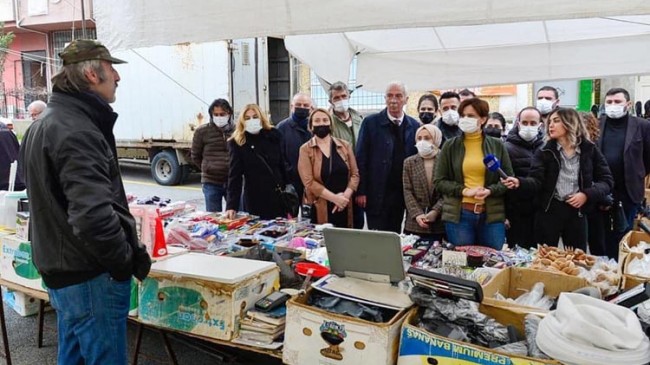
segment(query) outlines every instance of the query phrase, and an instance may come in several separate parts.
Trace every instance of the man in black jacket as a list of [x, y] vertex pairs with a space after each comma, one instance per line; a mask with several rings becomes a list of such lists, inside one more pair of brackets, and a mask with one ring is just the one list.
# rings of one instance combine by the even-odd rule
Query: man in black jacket
[[[612, 173], [614, 180], [613, 198], [615, 203], [614, 208], [621, 202], [628, 229], [622, 229], [622, 225], [605, 224], [606, 246], [607, 255], [611, 258], [618, 258], [618, 244], [623, 235], [632, 228], [634, 219], [644, 198], [645, 187], [644, 178], [650, 171], [650, 123], [643, 119], [630, 115], [629, 111], [632, 105], [628, 91], [621, 88], [614, 88], [607, 91], [605, 98], [605, 115], [601, 116], [600, 124], [601, 136], [597, 144], [605, 157]], [[617, 230], [612, 230], [612, 226], [619, 226]], [[606, 215], [611, 212], [613, 217], [615, 211], [610, 210]], [[605, 222], [609, 222], [609, 216]]]
[[307, 126], [309, 116], [313, 107], [313, 103], [311, 97], [304, 93], [298, 93], [292, 98], [291, 109], [291, 115], [276, 126], [282, 136], [281, 149], [289, 172], [290, 182], [295, 188], [299, 198], [302, 200], [304, 188], [297, 169], [298, 160], [300, 147], [305, 143], [311, 139], [312, 135]]
[[129, 307], [132, 275], [142, 281], [147, 275], [152, 264], [145, 248], [138, 240], [134, 218], [130, 214], [118, 166], [113, 128], [117, 115], [108, 104], [115, 101], [115, 93], [120, 78], [112, 64], [125, 62], [111, 56], [108, 50], [98, 42], [91, 40], [75, 40], [59, 54], [64, 65], [53, 78], [53, 92], [48, 105], [39, 122], [32, 125], [27, 132], [20, 153], [20, 159], [24, 172], [30, 201], [33, 260], [47, 286], [52, 306], [57, 310], [58, 328], [58, 364], [127, 364], [126, 325]]
[[[508, 134], [505, 145], [510, 158], [515, 177], [524, 178], [529, 174], [534, 155], [544, 144], [543, 137], [540, 127], [542, 123], [542, 115], [535, 107], [526, 107], [520, 111], [515, 125]], [[535, 201], [535, 195], [521, 190], [509, 190], [506, 196], [506, 217], [510, 226], [506, 231], [507, 241], [510, 246], [518, 245], [525, 248], [530, 248], [536, 244], [534, 234], [534, 219], [536, 210]]]

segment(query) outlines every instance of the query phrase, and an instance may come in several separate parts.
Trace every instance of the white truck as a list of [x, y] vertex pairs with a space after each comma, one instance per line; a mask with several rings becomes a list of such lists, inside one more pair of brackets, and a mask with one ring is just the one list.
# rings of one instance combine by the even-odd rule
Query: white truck
[[288, 116], [292, 85], [292, 61], [281, 39], [266, 37], [196, 44], [192, 43], [169, 46], [159, 46], [114, 52], [115, 57], [126, 60], [127, 64], [115, 66], [121, 77], [117, 91], [117, 101], [112, 105], [120, 116], [114, 130], [118, 149], [118, 157], [122, 160], [131, 160], [150, 163], [152, 176], [160, 185], [175, 185], [183, 182], [192, 170], [197, 170], [190, 160], [190, 149], [194, 131], [200, 124], [209, 122], [208, 107], [214, 99], [225, 98], [231, 102], [236, 115], [246, 104], [255, 103], [268, 112], [271, 119], [276, 123]]

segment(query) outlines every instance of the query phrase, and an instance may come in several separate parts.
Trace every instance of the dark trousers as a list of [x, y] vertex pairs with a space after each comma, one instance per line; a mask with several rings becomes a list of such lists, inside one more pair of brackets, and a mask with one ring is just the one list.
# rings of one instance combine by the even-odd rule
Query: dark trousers
[[[588, 243], [590, 254], [597, 256], [608, 256], [606, 248], [606, 226], [611, 224], [609, 217], [610, 216], [596, 207], [595, 210], [587, 215], [588, 235]], [[618, 254], [618, 245], [616, 248], [616, 254]]]
[[351, 204], [353, 204], [353, 228], [358, 229], [363, 229], [365, 224], [364, 209], [359, 206], [355, 203], [356, 198], [356, 194], [354, 194], [352, 199], [350, 203]]
[[557, 247], [561, 236], [564, 247], [569, 246], [586, 250], [587, 234], [587, 223], [586, 216], [578, 209], [572, 207], [564, 202], [552, 199], [548, 211], [539, 210], [536, 216], [535, 227], [535, 236], [538, 243]]
[[524, 248], [530, 248], [535, 246], [536, 244], [534, 232], [535, 214], [534, 212], [526, 214], [514, 210], [508, 217], [510, 224], [510, 228], [506, 230], [506, 236], [509, 247], [514, 247], [514, 245]]
[[[623, 236], [633, 228], [634, 220], [640, 208], [640, 204], [631, 202], [629, 199], [621, 199], [625, 215], [628, 225], [627, 229], [621, 232], [618, 232], [612, 229], [613, 228], [611, 224], [605, 224], [605, 250], [608, 257], [618, 260], [618, 251], [619, 243]], [[609, 222], [609, 211], [603, 219], [607, 222]]]
[[372, 230], [391, 231], [399, 234], [402, 230], [402, 223], [404, 219], [405, 207], [404, 199], [402, 190], [395, 189], [386, 193], [381, 211], [379, 214], [373, 214], [367, 213], [368, 228]]

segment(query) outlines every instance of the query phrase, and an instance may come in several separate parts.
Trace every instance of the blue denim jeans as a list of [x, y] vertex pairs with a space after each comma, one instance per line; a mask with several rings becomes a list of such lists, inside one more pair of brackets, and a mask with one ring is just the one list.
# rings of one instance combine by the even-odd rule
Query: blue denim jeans
[[211, 212], [222, 212], [222, 199], [226, 197], [227, 193], [226, 185], [221, 185], [209, 183], [202, 183], [202, 189], [205, 199], [206, 211]]
[[127, 364], [128, 350], [126, 342], [127, 330], [127, 319], [130, 302], [131, 280], [121, 281], [114, 280], [106, 273], [85, 282], [59, 289], [48, 289], [51, 303], [57, 314], [58, 340], [58, 364], [75, 365], [86, 365], [105, 364], [118, 365]]
[[503, 222], [486, 224], [486, 214], [475, 214], [466, 210], [462, 209], [459, 223], [445, 222], [445, 228], [449, 242], [457, 246], [470, 245], [479, 245], [491, 247], [495, 249], [500, 250], [505, 242], [505, 226]]

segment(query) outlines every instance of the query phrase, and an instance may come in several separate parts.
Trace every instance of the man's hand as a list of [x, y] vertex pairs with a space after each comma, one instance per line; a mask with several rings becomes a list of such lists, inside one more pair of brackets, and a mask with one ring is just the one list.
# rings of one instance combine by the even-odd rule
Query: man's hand
[[367, 200], [367, 196], [363, 195], [358, 195], [355, 200], [357, 205], [362, 208], [366, 208]]
[[226, 218], [229, 219], [234, 219], [236, 216], [236, 211], [231, 209], [226, 211]]

